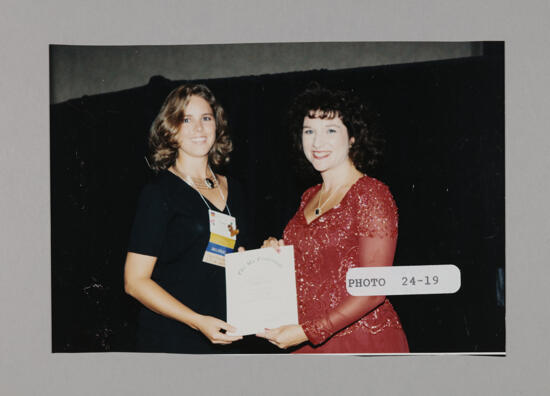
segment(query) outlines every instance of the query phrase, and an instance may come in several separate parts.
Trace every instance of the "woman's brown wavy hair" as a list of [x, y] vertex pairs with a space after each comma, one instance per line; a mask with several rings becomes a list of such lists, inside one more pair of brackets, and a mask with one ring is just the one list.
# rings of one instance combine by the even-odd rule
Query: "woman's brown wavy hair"
[[149, 137], [149, 166], [156, 171], [165, 170], [174, 164], [177, 158], [179, 145], [175, 138], [183, 122], [185, 110], [191, 96], [199, 96], [208, 102], [212, 109], [216, 125], [216, 136], [215, 141], [208, 155], [210, 164], [216, 168], [229, 162], [229, 154], [232, 150], [232, 143], [227, 130], [227, 121], [222, 107], [217, 101], [210, 89], [203, 85], [197, 85], [185, 84], [174, 89], [167, 97], [151, 126]]

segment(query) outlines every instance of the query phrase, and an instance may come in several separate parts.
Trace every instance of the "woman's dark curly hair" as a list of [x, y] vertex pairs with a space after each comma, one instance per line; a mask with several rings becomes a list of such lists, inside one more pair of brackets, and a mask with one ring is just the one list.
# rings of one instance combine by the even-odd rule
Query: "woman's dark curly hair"
[[367, 106], [360, 101], [358, 97], [347, 91], [331, 90], [322, 87], [316, 83], [312, 83], [307, 89], [296, 97], [291, 106], [288, 117], [289, 127], [292, 135], [293, 147], [297, 150], [300, 164], [310, 170], [314, 169], [304, 156], [302, 142], [302, 135], [304, 119], [307, 116], [311, 118], [332, 119], [338, 116], [347, 129], [349, 138], [354, 138], [354, 142], [349, 151], [349, 156], [356, 168], [364, 173], [374, 169], [381, 157], [382, 151], [383, 139], [377, 135], [367, 123]]
[[209, 153], [209, 161], [215, 168], [229, 162], [229, 154], [232, 150], [232, 143], [227, 131], [227, 121], [222, 107], [216, 100], [212, 92], [206, 86], [186, 84], [175, 88], [167, 97], [151, 127], [149, 137], [149, 166], [156, 171], [167, 169], [174, 164], [177, 158], [179, 145], [176, 138], [184, 119], [185, 109], [191, 96], [199, 96], [208, 102], [213, 112], [216, 125], [216, 139]]

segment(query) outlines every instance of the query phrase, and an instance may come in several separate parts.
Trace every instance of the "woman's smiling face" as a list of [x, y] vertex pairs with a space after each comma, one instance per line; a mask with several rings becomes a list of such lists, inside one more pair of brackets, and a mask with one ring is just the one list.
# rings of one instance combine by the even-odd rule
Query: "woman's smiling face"
[[304, 118], [302, 134], [302, 144], [305, 156], [317, 171], [322, 172], [336, 168], [348, 161], [348, 154], [350, 145], [354, 143], [354, 138], [349, 138], [348, 131], [339, 116], [321, 118], [314, 117], [310, 119], [309, 115]]
[[208, 102], [199, 96], [194, 95], [189, 98], [189, 100], [185, 107], [184, 115], [184, 119], [177, 136], [180, 147], [180, 154], [182, 151], [184, 155], [195, 157], [207, 156], [215, 141], [216, 135], [216, 124], [214, 115], [211, 107]]

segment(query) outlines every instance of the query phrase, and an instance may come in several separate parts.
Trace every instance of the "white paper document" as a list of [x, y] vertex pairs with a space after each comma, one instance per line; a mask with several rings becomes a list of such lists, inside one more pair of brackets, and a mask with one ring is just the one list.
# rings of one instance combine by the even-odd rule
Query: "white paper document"
[[293, 246], [283, 246], [278, 254], [273, 248], [256, 249], [239, 253], [230, 253], [225, 256], [226, 272], [227, 312], [227, 322], [237, 328], [236, 334], [247, 335], [262, 332], [267, 328], [273, 328], [289, 324], [298, 324], [296, 288]]

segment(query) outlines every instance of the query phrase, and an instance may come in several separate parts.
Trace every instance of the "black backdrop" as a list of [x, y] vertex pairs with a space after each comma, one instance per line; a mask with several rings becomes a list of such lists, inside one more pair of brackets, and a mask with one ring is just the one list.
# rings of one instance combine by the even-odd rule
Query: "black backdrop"
[[[395, 296], [391, 299], [403, 323], [412, 352], [485, 352], [504, 351], [504, 79], [503, 43], [488, 45], [483, 56], [442, 61], [330, 71], [326, 70], [196, 81], [208, 85], [226, 110], [235, 146], [231, 163], [224, 172], [241, 180], [247, 189], [256, 245], [269, 235], [280, 236], [285, 225], [296, 209], [303, 190], [318, 180], [300, 178], [296, 175], [284, 122], [290, 100], [312, 80], [329, 87], [352, 89], [371, 105], [373, 125], [382, 131], [387, 141], [384, 162], [372, 175], [388, 184], [399, 206], [400, 226], [395, 265], [456, 264], [462, 272], [462, 288], [454, 295]], [[128, 236], [139, 191], [152, 175], [144, 160], [148, 128], [169, 91], [185, 81], [171, 81], [154, 76], [146, 86], [112, 93], [84, 97], [51, 106], [52, 348], [54, 352], [98, 351], [129, 351], [133, 349], [137, 303], [123, 293], [123, 267]]]

